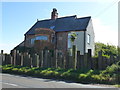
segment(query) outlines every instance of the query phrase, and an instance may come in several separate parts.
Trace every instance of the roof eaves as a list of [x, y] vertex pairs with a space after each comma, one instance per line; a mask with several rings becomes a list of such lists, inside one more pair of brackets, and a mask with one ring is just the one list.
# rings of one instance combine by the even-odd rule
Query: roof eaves
[[23, 35], [26, 35], [36, 24], [40, 21], [37, 21], [28, 31]]

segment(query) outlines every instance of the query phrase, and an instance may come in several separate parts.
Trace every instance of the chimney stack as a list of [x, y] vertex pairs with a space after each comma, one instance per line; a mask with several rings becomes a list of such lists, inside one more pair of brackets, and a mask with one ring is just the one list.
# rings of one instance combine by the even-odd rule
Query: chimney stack
[[58, 16], [57, 9], [55, 8], [53, 8], [53, 11], [51, 13], [51, 19], [55, 19], [59, 17]]

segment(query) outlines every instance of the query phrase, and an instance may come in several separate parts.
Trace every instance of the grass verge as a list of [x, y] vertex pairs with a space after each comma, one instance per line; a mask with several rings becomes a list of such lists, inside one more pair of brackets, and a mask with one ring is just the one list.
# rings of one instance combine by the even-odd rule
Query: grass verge
[[107, 84], [114, 85], [116, 87], [120, 87], [120, 62], [115, 63], [117, 64], [112, 64], [112, 65], [106, 68], [106, 70], [101, 70], [103, 71], [97, 70], [77, 70], [71, 69], [55, 68], [46, 68], [30, 67], [32, 68], [28, 67], [25, 67], [17, 65], [17, 66], [10, 65], [6, 65], [0, 66], [0, 69], [1, 67], [3, 73], [8, 73], [20, 75], [26, 75], [36, 77], [45, 78], [63, 80], [67, 80], [80, 83], [84, 83], [85, 85], [85, 83], [100, 84]]

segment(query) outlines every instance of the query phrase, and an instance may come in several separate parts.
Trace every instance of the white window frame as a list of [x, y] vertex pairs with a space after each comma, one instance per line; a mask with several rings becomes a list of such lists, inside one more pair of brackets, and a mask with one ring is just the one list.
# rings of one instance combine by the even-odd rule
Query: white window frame
[[90, 44], [90, 34], [87, 34], [87, 43]]

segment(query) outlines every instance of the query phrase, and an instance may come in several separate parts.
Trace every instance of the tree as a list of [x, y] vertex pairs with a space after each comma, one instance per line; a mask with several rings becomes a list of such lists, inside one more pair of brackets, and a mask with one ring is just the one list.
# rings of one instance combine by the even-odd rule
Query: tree
[[76, 33], [72, 33], [70, 39], [73, 44], [74, 44], [74, 42], [77, 37]]
[[117, 48], [118, 52], [118, 56], [120, 57], [120, 47], [118, 46]]
[[76, 45], [74, 45], [74, 42], [77, 37], [76, 33], [71, 33], [71, 35], [70, 39], [73, 44], [72, 49], [72, 58], [73, 56], [72, 64], [72, 68], [76, 69], [76, 61], [77, 63], [76, 54]]
[[118, 55], [118, 51], [116, 47], [117, 46], [107, 44], [103, 44], [103, 43], [98, 42], [96, 43], [95, 44], [95, 56], [98, 56], [98, 52], [102, 50], [104, 56], [105, 55], [111, 56], [112, 55], [117, 56]]

